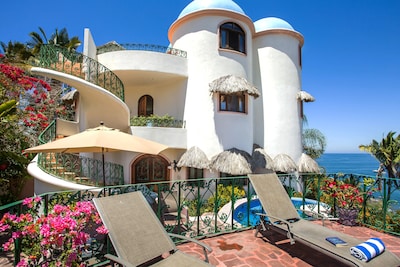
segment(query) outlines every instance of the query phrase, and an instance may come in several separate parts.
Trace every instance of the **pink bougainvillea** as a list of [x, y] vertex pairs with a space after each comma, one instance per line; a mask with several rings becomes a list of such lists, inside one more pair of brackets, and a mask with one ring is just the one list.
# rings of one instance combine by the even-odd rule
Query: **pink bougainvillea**
[[40, 197], [24, 199], [23, 205], [29, 208], [27, 212], [19, 215], [6, 213], [0, 221], [0, 232], [11, 232], [11, 238], [2, 246], [5, 251], [12, 249], [16, 239], [22, 240], [22, 250], [25, 256], [16, 266], [65, 266], [69, 267], [78, 266], [86, 266], [82, 259], [82, 253], [88, 241], [91, 237], [88, 231], [92, 225], [96, 225], [96, 231], [100, 234], [106, 234], [107, 231], [102, 224], [99, 216], [92, 202], [88, 201], [78, 202], [73, 205], [55, 205], [51, 211], [46, 216], [39, 213], [39, 207], [42, 201]]

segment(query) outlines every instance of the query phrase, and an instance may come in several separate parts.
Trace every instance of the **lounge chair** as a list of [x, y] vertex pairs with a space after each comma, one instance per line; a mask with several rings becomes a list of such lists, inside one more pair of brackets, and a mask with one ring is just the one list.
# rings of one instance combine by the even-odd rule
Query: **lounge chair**
[[[360, 244], [363, 241], [350, 236], [311, 222], [301, 218], [278, 177], [274, 172], [263, 174], [249, 174], [248, 176], [255, 191], [265, 212], [264, 214], [260, 214], [260, 222], [256, 229], [256, 237], [262, 227], [263, 231], [272, 230], [287, 236], [292, 244], [297, 241], [321, 252], [347, 265], [354, 266], [383, 266], [387, 267], [391, 266], [396, 267], [400, 266], [400, 259], [395, 255], [387, 250], [367, 263], [356, 258], [350, 254], [350, 247]], [[343, 247], [337, 247], [326, 241], [326, 237], [338, 237], [347, 242], [348, 245]]]
[[[120, 264], [124, 266], [194, 266], [211, 266], [208, 262], [207, 251], [212, 252], [211, 248], [204, 244], [194, 239], [173, 234], [168, 234], [144, 197], [142, 193], [140, 191], [118, 195], [93, 199], [94, 203], [105, 226], [108, 230], [110, 239], [118, 256], [108, 254], [105, 256], [114, 263]], [[199, 258], [193, 257], [178, 250], [171, 237], [184, 239], [193, 242], [202, 246], [205, 258], [204, 261]]]

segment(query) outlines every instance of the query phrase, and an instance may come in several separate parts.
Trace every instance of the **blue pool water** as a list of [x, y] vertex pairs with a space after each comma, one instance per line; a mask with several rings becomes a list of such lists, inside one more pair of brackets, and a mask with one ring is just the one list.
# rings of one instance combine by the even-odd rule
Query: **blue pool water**
[[[250, 207], [249, 222], [251, 226], [256, 226], [258, 222], [260, 218], [260, 216], [256, 214], [258, 213], [263, 213], [263, 210], [261, 205], [259, 199], [254, 199], [250, 201]], [[243, 225], [247, 225], [248, 216], [247, 215], [247, 202], [244, 202], [236, 207], [233, 213], [233, 219], [239, 223]], [[292, 202], [296, 208], [300, 208], [302, 205], [302, 198], [299, 198], [293, 197], [291, 198]], [[318, 203], [316, 200], [309, 199], [305, 199], [305, 205], [317, 205]], [[301, 217], [303, 215], [301, 211], [300, 210], [299, 214]]]

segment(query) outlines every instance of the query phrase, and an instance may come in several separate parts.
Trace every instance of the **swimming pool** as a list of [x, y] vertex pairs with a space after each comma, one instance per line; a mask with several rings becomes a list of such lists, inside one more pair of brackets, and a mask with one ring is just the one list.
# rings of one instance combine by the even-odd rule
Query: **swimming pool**
[[[243, 202], [236, 207], [233, 213], [233, 219], [237, 222], [243, 225], [247, 225], [248, 218], [251, 226], [256, 226], [260, 218], [260, 216], [256, 213], [264, 213], [260, 203], [259, 199], [254, 199], [250, 201], [250, 213], [247, 217], [247, 202]], [[318, 201], [311, 199], [305, 199], [305, 209], [313, 210], [317, 211]], [[298, 209], [302, 208], [303, 198], [293, 197], [291, 199], [294, 206]], [[330, 209], [329, 205], [320, 202], [320, 211], [324, 211], [324, 212], [328, 213]], [[309, 217], [303, 212], [299, 210], [299, 215], [302, 217]]]

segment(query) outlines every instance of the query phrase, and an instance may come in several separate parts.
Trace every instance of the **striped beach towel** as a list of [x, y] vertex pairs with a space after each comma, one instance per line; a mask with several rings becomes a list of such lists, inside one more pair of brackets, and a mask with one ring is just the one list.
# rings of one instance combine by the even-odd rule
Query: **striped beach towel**
[[371, 238], [366, 241], [356, 246], [350, 248], [350, 253], [355, 257], [365, 262], [367, 262], [377, 256], [384, 252], [385, 248], [385, 246], [382, 240], [378, 238]]

